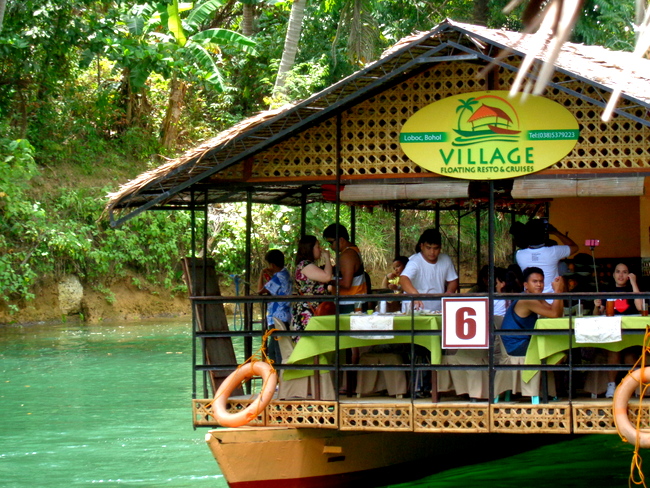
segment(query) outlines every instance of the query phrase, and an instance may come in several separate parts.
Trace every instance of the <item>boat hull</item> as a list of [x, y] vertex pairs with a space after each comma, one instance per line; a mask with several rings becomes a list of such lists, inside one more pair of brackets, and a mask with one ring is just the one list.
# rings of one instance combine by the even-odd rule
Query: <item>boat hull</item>
[[218, 429], [206, 433], [206, 440], [228, 483], [231, 488], [308, 488], [378, 486], [407, 481], [455, 467], [507, 456], [559, 439], [568, 440], [567, 436], [543, 435], [463, 434], [433, 434], [406, 432], [353, 432], [324, 429], [301, 429], [261, 427], [256, 428]]

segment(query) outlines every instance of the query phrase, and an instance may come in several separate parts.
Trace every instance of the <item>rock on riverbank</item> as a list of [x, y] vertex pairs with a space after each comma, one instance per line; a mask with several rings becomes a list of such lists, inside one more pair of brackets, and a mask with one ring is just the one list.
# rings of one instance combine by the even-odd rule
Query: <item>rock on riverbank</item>
[[189, 315], [191, 310], [186, 292], [172, 292], [159, 286], [149, 284], [141, 279], [130, 277], [119, 280], [109, 286], [97, 287], [83, 286], [76, 276], [70, 275], [58, 281], [46, 280], [37, 286], [34, 292], [35, 296], [33, 300], [0, 305], [0, 324], [23, 324], [49, 322], [56, 323], [71, 320], [77, 320], [92, 323], [114, 320], [135, 320], [146, 318], [165, 316], [182, 316]]

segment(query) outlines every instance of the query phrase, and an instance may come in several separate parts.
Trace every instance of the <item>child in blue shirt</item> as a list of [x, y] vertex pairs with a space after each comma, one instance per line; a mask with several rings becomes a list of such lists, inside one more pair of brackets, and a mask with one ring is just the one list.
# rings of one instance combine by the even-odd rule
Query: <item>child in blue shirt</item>
[[[278, 250], [269, 250], [265, 256], [265, 260], [268, 266], [263, 270], [258, 283], [258, 294], [268, 294], [276, 296], [284, 296], [292, 294], [292, 286], [291, 277], [288, 271], [284, 266], [285, 258], [283, 253]], [[274, 317], [285, 323], [288, 331], [291, 320], [291, 302], [269, 302], [267, 310], [267, 323], [269, 329], [274, 328]], [[276, 363], [282, 362], [281, 356], [278, 343], [272, 336], [267, 346], [269, 357]]]

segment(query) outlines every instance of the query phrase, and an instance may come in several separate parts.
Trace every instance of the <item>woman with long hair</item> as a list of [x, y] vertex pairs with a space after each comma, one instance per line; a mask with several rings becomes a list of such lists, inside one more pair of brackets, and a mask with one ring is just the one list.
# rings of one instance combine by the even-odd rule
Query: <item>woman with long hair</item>
[[[312, 235], [303, 235], [299, 242], [296, 258], [295, 281], [298, 294], [303, 295], [324, 295], [327, 291], [327, 283], [332, 280], [332, 266], [329, 251], [321, 248], [317, 238]], [[318, 303], [314, 302], [295, 302], [293, 309], [292, 330], [304, 330]], [[321, 268], [315, 264], [322, 257], [325, 265]]]
[[[607, 291], [616, 293], [627, 292], [640, 292], [635, 274], [630, 272], [628, 266], [624, 263], [618, 263], [615, 268], [613, 274], [613, 281], [615, 282], [606, 289], [600, 291]], [[638, 299], [625, 298], [608, 300], [614, 307], [614, 315], [628, 315], [639, 314], [643, 306], [643, 299]], [[638, 354], [638, 347], [633, 347], [618, 352], [610, 351], [607, 352], [607, 360], [608, 364], [620, 364], [622, 356], [626, 364], [633, 364]], [[606, 398], [613, 398], [616, 386], [616, 381], [619, 371], [608, 371], [608, 381], [606, 393]], [[601, 316], [606, 310], [605, 301], [597, 298], [594, 302], [594, 313]]]

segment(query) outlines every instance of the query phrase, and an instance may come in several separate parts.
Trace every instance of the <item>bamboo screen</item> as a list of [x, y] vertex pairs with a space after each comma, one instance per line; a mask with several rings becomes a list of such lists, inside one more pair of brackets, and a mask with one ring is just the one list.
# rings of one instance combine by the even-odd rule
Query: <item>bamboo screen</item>
[[[544, 96], [561, 104], [575, 116], [579, 123], [581, 132], [579, 141], [572, 152], [545, 172], [561, 173], [566, 172], [574, 174], [579, 173], [611, 172], [612, 169], [625, 171], [646, 169], [650, 167], [650, 128], [623, 116], [614, 115], [609, 123], [602, 122], [601, 116], [604, 109], [574, 96], [569, 95], [555, 88], [549, 88]], [[608, 93], [593, 86], [556, 72], [553, 82], [590, 98], [603, 101], [603, 108], [609, 97]], [[516, 73], [508, 71], [500, 73], [502, 85], [508, 88], [514, 80]], [[638, 117], [644, 118], [644, 108], [638, 106], [629, 111]], [[618, 108], [629, 108], [632, 103], [620, 98]]]
[[[470, 63], [439, 63], [430, 69], [347, 110], [342, 116], [342, 176], [347, 177], [361, 177], [384, 178], [429, 173], [410, 161], [400, 149], [399, 134], [403, 123], [418, 110], [431, 103], [453, 95], [488, 89], [485, 79], [478, 79], [477, 74], [481, 67]], [[615, 116], [608, 125], [599, 120], [603, 109], [556, 89], [549, 89], [545, 96], [563, 105], [574, 114], [580, 125], [581, 137], [573, 151], [561, 161], [544, 171], [546, 173], [585, 173], [640, 170], [650, 167], [650, 128], [621, 116]], [[218, 177], [251, 180], [326, 180], [334, 178], [336, 163], [335, 146], [336, 134], [335, 119], [331, 118], [255, 156], [245, 169], [243, 163], [234, 166]], [[606, 94], [592, 86], [557, 73], [554, 82], [566, 85], [573, 90], [599, 100], [607, 100]], [[500, 89], [508, 89], [514, 79], [515, 73], [501, 68], [499, 75]]]

